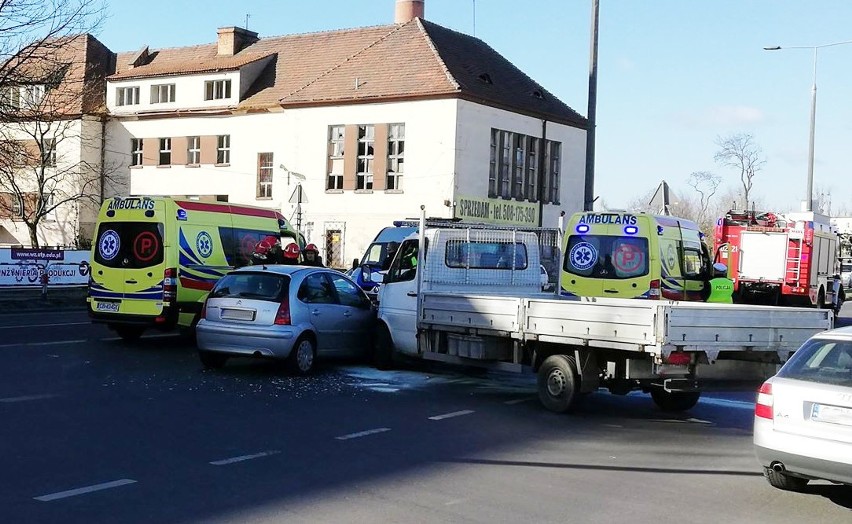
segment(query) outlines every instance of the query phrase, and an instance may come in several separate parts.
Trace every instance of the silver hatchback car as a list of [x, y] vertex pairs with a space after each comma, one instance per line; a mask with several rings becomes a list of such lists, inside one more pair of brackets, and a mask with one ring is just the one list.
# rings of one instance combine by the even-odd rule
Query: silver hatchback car
[[754, 428], [754, 449], [767, 479], [772, 486], [787, 490], [801, 490], [812, 478], [852, 485], [852, 327], [844, 327], [815, 335], [800, 347], [776, 375], [761, 385], [755, 409]]
[[200, 358], [205, 367], [222, 368], [230, 356], [266, 357], [286, 360], [292, 372], [303, 375], [312, 372], [317, 357], [366, 355], [370, 348], [376, 313], [369, 298], [352, 280], [336, 270], [302, 266], [270, 265], [244, 267], [231, 272], [219, 280], [205, 301], [202, 317], [197, 326], [197, 342]]

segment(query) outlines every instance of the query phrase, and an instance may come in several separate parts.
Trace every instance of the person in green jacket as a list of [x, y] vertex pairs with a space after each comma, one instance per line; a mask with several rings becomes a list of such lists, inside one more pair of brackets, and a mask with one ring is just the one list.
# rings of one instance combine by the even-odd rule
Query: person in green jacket
[[733, 280], [727, 277], [727, 266], [722, 263], [717, 263], [713, 265], [713, 277], [708, 283], [709, 295], [706, 301], [712, 303], [733, 303], [732, 297], [734, 289]]

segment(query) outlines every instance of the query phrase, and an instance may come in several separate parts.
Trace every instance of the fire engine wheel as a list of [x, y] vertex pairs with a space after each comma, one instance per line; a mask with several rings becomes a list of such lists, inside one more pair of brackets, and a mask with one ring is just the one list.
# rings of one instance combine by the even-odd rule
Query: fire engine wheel
[[696, 405], [700, 397], [700, 392], [668, 392], [660, 387], [653, 387], [650, 392], [652, 398], [654, 402], [662, 411], [671, 412], [677, 412], [689, 410]]
[[575, 358], [564, 355], [553, 355], [544, 360], [538, 371], [537, 380], [539, 399], [546, 409], [559, 413], [571, 411], [575, 406], [579, 396], [579, 378], [576, 371]]

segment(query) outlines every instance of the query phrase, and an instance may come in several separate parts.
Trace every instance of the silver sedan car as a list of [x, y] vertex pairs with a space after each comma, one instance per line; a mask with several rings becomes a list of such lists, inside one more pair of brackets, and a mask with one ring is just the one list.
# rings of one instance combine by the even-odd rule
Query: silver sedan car
[[206, 367], [222, 368], [230, 356], [266, 357], [286, 360], [292, 372], [303, 375], [312, 372], [317, 357], [366, 355], [369, 350], [375, 319], [375, 310], [366, 294], [350, 279], [338, 271], [322, 268], [299, 266], [270, 265], [244, 267], [231, 272], [219, 280], [205, 302], [202, 317], [197, 326], [197, 341], [200, 359]]
[[852, 327], [844, 327], [815, 335], [796, 351], [776, 375], [764, 383], [759, 390], [754, 419], [754, 449], [767, 479], [773, 487], [788, 490], [801, 490], [812, 478], [852, 485]]

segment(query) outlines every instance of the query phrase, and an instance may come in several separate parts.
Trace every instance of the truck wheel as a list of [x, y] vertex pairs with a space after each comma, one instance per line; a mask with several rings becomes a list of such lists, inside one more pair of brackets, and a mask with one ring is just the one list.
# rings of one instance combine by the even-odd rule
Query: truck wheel
[[220, 369], [224, 367], [229, 357], [226, 354], [203, 350], [199, 350], [198, 353], [200, 361], [205, 368], [212, 369]]
[[689, 410], [696, 405], [700, 397], [700, 392], [668, 392], [660, 387], [655, 387], [651, 389], [651, 396], [656, 405], [663, 411], [670, 412], [676, 412]]
[[823, 289], [821, 288], [818, 293], [817, 301], [816, 306], [819, 309], [826, 309], [825, 297], [825, 293]]
[[372, 360], [373, 366], [380, 370], [389, 370], [393, 368], [394, 360], [393, 356], [394, 352], [394, 347], [392, 338], [386, 325], [381, 323], [377, 330], [373, 343]]
[[115, 330], [119, 337], [123, 339], [126, 342], [134, 342], [138, 340], [141, 336], [144, 330], [144, 327], [132, 326], [116, 326]]
[[763, 467], [764, 476], [771, 485], [776, 488], [788, 491], [802, 491], [808, 483], [808, 479], [793, 476], [783, 472], [778, 472], [768, 467]]
[[578, 398], [579, 386], [579, 379], [576, 372], [575, 358], [564, 355], [553, 355], [544, 360], [538, 371], [537, 379], [539, 399], [546, 409], [554, 412], [563, 413], [573, 409]]

